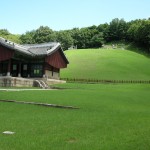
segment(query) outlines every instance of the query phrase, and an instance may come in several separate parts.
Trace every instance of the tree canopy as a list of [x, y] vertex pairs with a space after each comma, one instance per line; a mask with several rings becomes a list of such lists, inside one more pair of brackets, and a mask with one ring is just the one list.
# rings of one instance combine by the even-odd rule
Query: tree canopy
[[17, 43], [21, 43], [20, 36], [20, 35], [11, 34], [7, 29], [0, 29], [0, 37], [2, 37], [10, 40]]
[[41, 43], [48, 42], [60, 42], [64, 50], [66, 50], [70, 47], [72, 46], [76, 46], [81, 49], [88, 48], [97, 48], [101, 47], [104, 43], [115, 41], [125, 41], [135, 43], [145, 48], [149, 51], [150, 51], [150, 19], [139, 19], [128, 22], [127, 22], [123, 19], [114, 18], [110, 23], [107, 23], [101, 24], [97, 26], [93, 25], [93, 26], [81, 28], [75, 28], [68, 30], [54, 31], [47, 26], [40, 26], [38, 29], [34, 30], [28, 31], [24, 34], [20, 35], [16, 35], [12, 34], [6, 29], [1, 29], [0, 32], [0, 36], [8, 39], [18, 43], [27, 44]]

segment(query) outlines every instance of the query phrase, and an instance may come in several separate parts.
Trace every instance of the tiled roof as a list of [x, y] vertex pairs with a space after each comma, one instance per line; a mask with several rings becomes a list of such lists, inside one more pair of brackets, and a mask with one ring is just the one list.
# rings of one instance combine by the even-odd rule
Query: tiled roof
[[0, 37], [0, 45], [2, 45], [13, 50], [18, 51], [25, 54], [32, 56], [48, 55], [52, 54], [54, 52], [60, 48], [60, 43], [54, 42], [46, 43], [38, 44], [34, 44], [20, 45], [12, 42]]
[[32, 54], [27, 50], [27, 48], [23, 46], [12, 42], [0, 37], [0, 45], [4, 45], [3, 46], [13, 50], [19, 51], [25, 54], [30, 55]]

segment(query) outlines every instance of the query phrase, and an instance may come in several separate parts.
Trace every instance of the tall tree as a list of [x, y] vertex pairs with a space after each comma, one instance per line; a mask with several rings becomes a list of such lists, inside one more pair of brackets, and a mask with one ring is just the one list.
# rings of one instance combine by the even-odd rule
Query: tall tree
[[35, 30], [31, 30], [33, 31], [28, 31], [24, 34], [21, 35], [20, 38], [22, 44], [34, 44], [35, 42], [34, 36], [35, 34]]
[[102, 46], [104, 43], [103, 33], [101, 32], [99, 32], [99, 34], [94, 35], [91, 40], [91, 47], [93, 48], [97, 48], [102, 47]]
[[73, 45], [73, 37], [72, 39], [71, 34], [67, 31], [60, 31], [56, 33], [56, 40], [61, 43], [63, 49], [66, 50]]
[[150, 20], [146, 20], [144, 19], [142, 20], [136, 20], [131, 22], [130, 25], [130, 26], [127, 32], [128, 38], [129, 40], [138, 44], [138, 45], [142, 45], [141, 46], [150, 48]]
[[112, 20], [107, 28], [104, 32], [104, 36], [107, 42], [108, 41], [114, 41], [127, 39], [126, 38], [127, 27], [128, 27], [125, 21], [122, 19], [118, 20], [120, 19], [116, 18]]
[[53, 30], [51, 29], [47, 26], [43, 27], [45, 26], [40, 26], [35, 32], [34, 36], [33, 37], [35, 41], [35, 43], [41, 43], [55, 41], [56, 40]]

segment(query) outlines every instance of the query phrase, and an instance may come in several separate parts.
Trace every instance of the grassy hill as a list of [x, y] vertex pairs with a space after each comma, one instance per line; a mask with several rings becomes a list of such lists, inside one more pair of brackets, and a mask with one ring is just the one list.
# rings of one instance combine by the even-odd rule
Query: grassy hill
[[114, 50], [108, 49], [110, 50], [104, 49], [90, 49], [86, 50], [73, 50], [65, 51], [65, 53], [70, 63], [67, 69], [63, 69], [61, 72], [61, 77], [64, 78], [75, 78], [94, 79], [100, 79], [121, 80], [150, 80], [150, 60], [149, 58], [145, 56], [131, 51], [125, 50]]

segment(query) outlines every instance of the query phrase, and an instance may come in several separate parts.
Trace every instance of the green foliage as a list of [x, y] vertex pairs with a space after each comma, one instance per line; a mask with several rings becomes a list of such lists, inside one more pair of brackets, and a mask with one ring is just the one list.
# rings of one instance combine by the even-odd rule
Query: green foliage
[[53, 30], [51, 29], [47, 26], [43, 27], [45, 26], [40, 26], [35, 32], [35, 33], [33, 37], [33, 38], [35, 41], [35, 43], [39, 43], [50, 42], [55, 41], [55, 38], [53, 34]]
[[73, 39], [68, 31], [58, 31], [60, 32], [56, 32], [56, 40], [61, 43], [62, 48], [65, 50], [66, 50], [73, 45]]
[[110, 22], [110, 24], [104, 32], [104, 36], [106, 40], [106, 41], [111, 42], [109, 41], [124, 40], [126, 38], [127, 26], [126, 22], [122, 19], [119, 20], [118, 18], [114, 19]]
[[0, 29], [0, 35], [6, 36], [10, 35], [9, 31], [6, 29]]
[[[63, 49], [66, 50], [70, 47], [73, 46], [77, 46], [78, 49], [97, 48], [101, 47], [103, 43], [109, 42], [120, 41], [124, 41], [134, 43], [146, 49], [147, 52], [150, 52], [150, 19], [143, 19], [135, 20], [128, 22], [124, 21], [124, 19], [122, 19], [114, 18], [109, 24], [107, 23], [101, 24], [97, 26], [94, 25], [89, 27], [85, 27], [80, 29], [79, 28], [75, 28], [68, 30], [58, 31], [54, 31], [47, 26], [41, 26], [37, 29], [36, 30], [28, 31], [20, 36], [11, 34], [7, 29], [1, 29], [0, 32], [0, 36], [11, 40], [18, 43], [28, 44], [37, 43], [54, 42], [56, 41], [61, 43]], [[142, 48], [141, 51], [143, 51]]]
[[104, 41], [103, 34], [102, 32], [99, 32], [96, 26], [90, 26], [92, 27], [77, 29], [79, 28], [75, 28], [71, 30], [71, 33], [73, 34], [71, 34], [74, 40], [74, 45], [77, 45], [78, 48], [83, 48], [81, 49], [88, 48], [94, 48], [94, 47], [96, 48], [101, 47]]
[[20, 41], [21, 39], [22, 44], [31, 44], [35, 43], [35, 39], [33, 38], [35, 34], [35, 30], [29, 31], [31, 32], [27, 31], [24, 35], [23, 33], [20, 37]]
[[12, 34], [6, 29], [0, 29], [0, 37], [2, 37], [6, 39], [13, 41], [12, 42], [18, 43], [22, 42], [20, 40], [20, 35], [16, 35]]
[[43, 27], [45, 26], [41, 26], [36, 30], [26, 32], [26, 34], [21, 35], [20, 40], [21, 38], [22, 43], [26, 44], [39, 43], [54, 42], [56, 41], [61, 43], [63, 49], [65, 50], [69, 48], [69, 47], [73, 45], [73, 40], [69, 32], [67, 31], [60, 31], [58, 32], [54, 31], [48, 27], [47, 26]]
[[[87, 28], [81, 28], [80, 31], [79, 35], [79, 39], [78, 40], [81, 46], [81, 48], [88, 48], [90, 44], [90, 40], [92, 36], [91, 35], [91, 30]], [[77, 47], [80, 48], [80, 46]]]
[[143, 46], [144, 47], [150, 48], [150, 20], [146, 20], [145, 19], [141, 20], [136, 20], [132, 22], [127, 32], [129, 40], [134, 42], [138, 44]]
[[38, 29], [30, 31], [27, 31], [25, 34], [21, 35], [20, 40], [21, 38], [22, 43], [27, 44], [42, 43], [48, 42], [52, 42], [56, 40], [56, 37], [54, 32], [50, 28], [46, 26], [44, 27], [45, 26], [40, 26]]
[[103, 32], [104, 33], [106, 29], [107, 29], [109, 25], [106, 23], [105, 24], [101, 24], [97, 26], [97, 30], [100, 32]]
[[103, 33], [101, 32], [99, 32], [99, 34], [94, 35], [91, 40], [90, 43], [92, 48], [97, 48], [102, 47], [102, 46], [104, 42]]

